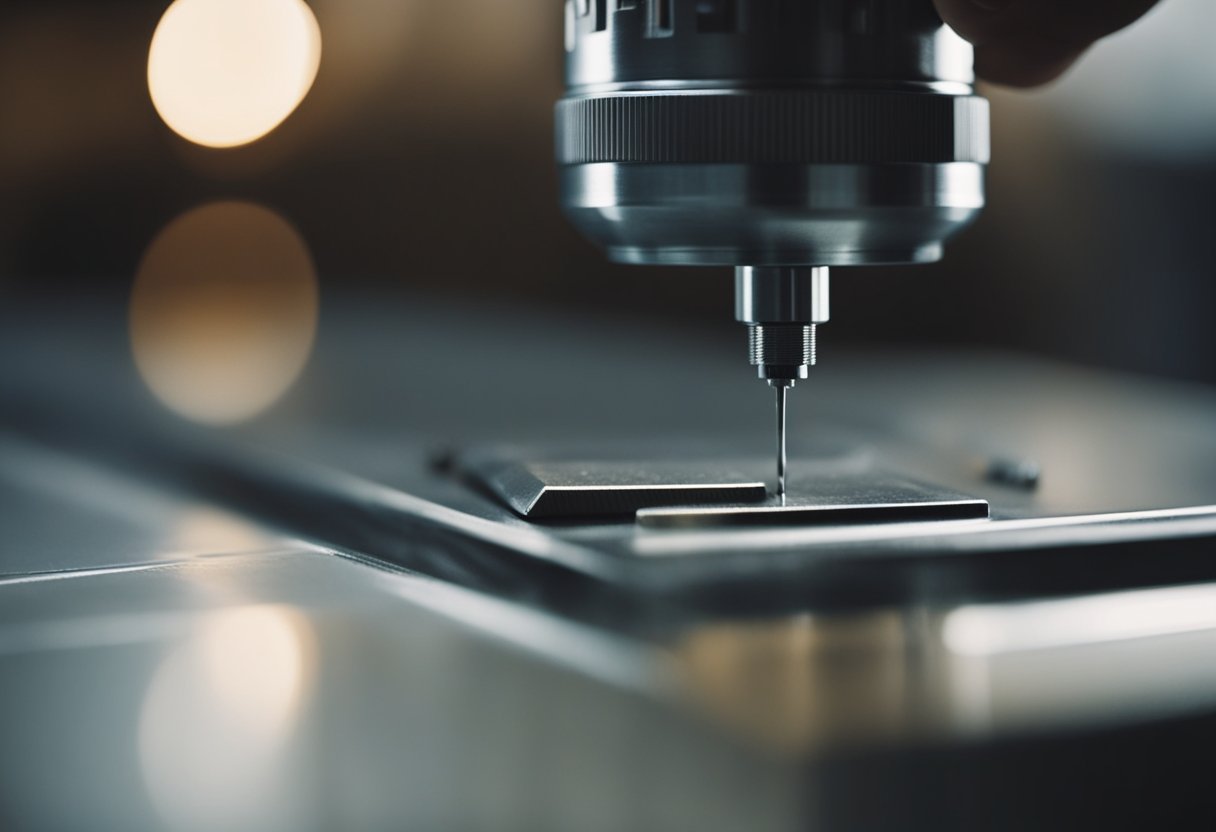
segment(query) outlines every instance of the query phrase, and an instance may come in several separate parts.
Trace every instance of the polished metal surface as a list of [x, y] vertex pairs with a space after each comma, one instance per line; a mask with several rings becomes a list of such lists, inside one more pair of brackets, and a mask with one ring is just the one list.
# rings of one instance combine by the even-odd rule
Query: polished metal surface
[[989, 519], [988, 501], [938, 487], [879, 472], [871, 472], [863, 475], [807, 474], [794, 481], [788, 491], [761, 505], [710, 506], [706, 505], [642, 509], [637, 512], [637, 522], [642, 527], [660, 529], [706, 529], [748, 526], [757, 527], [808, 526]]
[[[844, 353], [816, 371], [815, 396], [802, 396], [789, 412], [791, 475], [801, 476], [825, 459], [845, 469], [881, 468], [990, 501], [992, 522], [653, 531], [626, 524], [529, 524], [501, 501], [428, 464], [434, 449], [513, 444], [574, 447], [566, 459], [760, 459], [748, 482], [771, 480], [773, 401], [732, 368], [732, 340], [636, 320], [626, 330], [584, 314], [554, 319], [526, 306], [482, 312], [419, 298], [391, 309], [347, 299], [330, 301], [325, 333], [297, 399], [268, 421], [236, 432], [237, 448], [182, 425], [155, 403], [130, 365], [125, 306], [58, 311], [64, 325], [53, 342], [21, 337], [26, 316], [8, 316], [0, 334], [4, 389], [0, 409], [5, 424], [135, 474], [142, 468], [197, 484], [194, 466], [203, 466], [211, 489], [256, 505], [263, 516], [339, 546], [376, 551], [389, 563], [463, 582], [498, 581], [503, 571], [555, 566], [630, 590], [686, 596], [714, 587], [743, 596], [765, 587], [767, 602], [780, 606], [791, 593], [826, 598], [847, 582], [850, 598], [910, 597], [927, 590], [970, 599], [999, 585], [1007, 592], [1085, 591], [1214, 578], [1208, 548], [1216, 527], [1216, 397], [1207, 389], [1000, 355], [907, 351], [873, 356]], [[996, 457], [1036, 461], [1041, 474], [1034, 490], [992, 481], [987, 468]], [[436, 365], [432, 346], [458, 325], [475, 330]], [[587, 373], [559, 396], [553, 385], [572, 361]], [[485, 355], [495, 354], [495, 373], [484, 373]], [[452, 382], [478, 375], [478, 386]]]
[[[924, 802], [926, 773], [984, 797], [982, 809], [1036, 822], [1034, 828], [1069, 828], [1052, 811], [1099, 822], [1135, 809], [1104, 792], [1113, 761], [1145, 754], [1156, 771], [1183, 772], [1187, 761], [1158, 752], [1187, 734], [1202, 742], [1211, 730], [1215, 638], [1214, 586], [1171, 587], [1033, 602], [693, 620], [652, 632], [650, 643], [418, 577], [385, 572], [304, 545], [284, 552], [231, 554], [158, 567], [82, 572], [0, 583], [0, 729], [7, 740], [0, 758], [0, 821], [20, 829], [121, 828], [127, 830], [469, 828], [515, 829], [656, 828], [693, 823], [700, 829], [792, 830], [832, 820], [832, 828], [867, 828], [851, 788], [883, 788], [883, 825], [918, 827], [963, 809], [946, 795]], [[1071, 771], [1066, 797], [1027, 801], [1025, 789], [1061, 776], [1056, 729], [1068, 733], [1067, 759], [1103, 760]], [[1022, 737], [1009, 769], [993, 765], [1003, 737]], [[1159, 796], [1196, 800], [1185, 778]]]
[[830, 321], [830, 276], [828, 268], [772, 267], [759, 267], [743, 266], [736, 269], [736, 291], [735, 300], [736, 320], [749, 325], [790, 323], [821, 324]]
[[0, 431], [0, 580], [43, 573], [158, 564], [224, 553], [275, 550], [292, 545], [289, 537], [224, 506], [182, 498], [137, 476], [50, 445]]
[[649, 0], [601, 3], [596, 0], [573, 0], [566, 5], [567, 86], [605, 91], [655, 82], [704, 86], [729, 80], [760, 82], [779, 77], [809, 82], [863, 81], [883, 84], [898, 80], [911, 87], [968, 90], [974, 81], [970, 47], [950, 30], [944, 27], [930, 3], [884, 0], [859, 5], [849, 0], [818, 0], [808, 3], [784, 3], [779, 0], [752, 0], [746, 3], [716, 0]]
[[557, 153], [562, 172], [562, 203], [575, 225], [616, 259], [626, 262], [711, 265], [841, 265], [930, 261], [940, 258], [942, 242], [973, 218], [983, 204], [982, 166], [989, 160], [987, 103], [973, 94], [972, 48], [942, 24], [929, 0], [887, 0], [863, 5], [837, 0], [806, 3], [667, 0], [622, 5], [610, 0], [567, 2], [567, 96], [557, 108]]
[[[431, 829], [563, 830], [581, 827], [588, 816], [610, 828], [659, 828], [672, 813], [707, 829], [789, 829], [798, 811], [792, 769], [722, 737], [707, 721], [685, 717], [670, 693], [675, 683], [657, 654], [644, 646], [434, 582], [363, 566], [305, 546], [286, 552], [216, 557], [165, 567], [0, 582], [0, 734], [0, 821], [6, 829], [240, 830]], [[634, 752], [642, 743], [650, 750], [644, 763]]]
[[[916, 353], [839, 357], [816, 380], [822, 391], [791, 411], [792, 496], [812, 471], [861, 476], [880, 468], [990, 502], [991, 520], [653, 529], [629, 522], [532, 523], [436, 461], [436, 450], [515, 440], [537, 447], [581, 446], [585, 459], [769, 459], [771, 402], [730, 369], [731, 341], [641, 320], [618, 326], [573, 314], [555, 322], [525, 305], [486, 313], [418, 298], [402, 307], [334, 298], [299, 396], [259, 422], [220, 431], [194, 427], [150, 397], [130, 362], [125, 297], [112, 307], [0, 308], [0, 416], [5, 576], [0, 583], [0, 826], [22, 830], [383, 829], [900, 829], [989, 828], [995, 816], [1014, 829], [1145, 828], [1213, 807], [1208, 763], [1216, 732], [1216, 560], [1216, 395], [1213, 390], [1000, 355]], [[995, 459], [1036, 461], [1036, 487], [989, 474]], [[218, 514], [262, 531], [244, 543], [223, 534], [189, 518]], [[466, 327], [439, 364], [432, 348], [458, 322]], [[573, 361], [585, 370], [555, 396], [553, 381]]]
[[631, 516], [640, 509], [652, 506], [762, 501], [767, 494], [764, 483], [752, 480], [741, 470], [713, 462], [586, 460], [548, 460], [532, 461], [508, 455], [483, 453], [471, 455], [460, 463], [461, 467], [518, 514], [534, 520], [566, 518], [615, 518]]
[[757, 369], [759, 377], [775, 386], [790, 387], [798, 380], [808, 378], [808, 368], [817, 362], [817, 327], [830, 319], [829, 272], [826, 267], [739, 267], [736, 271], [736, 319], [749, 329], [749, 361]]
[[675, 265], [848, 265], [924, 263], [941, 259], [945, 240], [976, 218], [984, 206], [983, 165], [971, 162], [877, 166], [854, 164], [801, 164], [753, 166], [738, 162], [717, 164], [596, 163], [563, 167], [559, 173], [564, 210], [573, 223], [618, 262]]

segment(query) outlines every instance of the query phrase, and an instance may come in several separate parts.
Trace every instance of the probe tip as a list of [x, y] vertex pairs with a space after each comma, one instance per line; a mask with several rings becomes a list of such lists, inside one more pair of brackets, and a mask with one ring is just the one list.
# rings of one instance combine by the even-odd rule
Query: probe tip
[[777, 495], [783, 502], [786, 494], [787, 461], [786, 438], [786, 395], [788, 388], [785, 384], [775, 384], [774, 388], [776, 392], [777, 442]]

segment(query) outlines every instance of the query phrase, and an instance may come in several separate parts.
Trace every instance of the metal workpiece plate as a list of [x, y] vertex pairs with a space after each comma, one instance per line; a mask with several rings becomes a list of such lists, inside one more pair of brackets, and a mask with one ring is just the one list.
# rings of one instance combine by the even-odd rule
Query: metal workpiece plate
[[761, 504], [701, 505], [641, 509], [637, 513], [637, 524], [645, 528], [673, 529], [755, 526], [797, 526], [872, 523], [988, 519], [990, 506], [987, 501], [894, 475], [875, 471], [861, 474], [806, 474], [792, 482], [786, 499], [769, 498]]
[[628, 518], [640, 509], [662, 506], [759, 503], [768, 497], [765, 483], [739, 469], [714, 462], [707, 463], [667, 461], [646, 462], [610, 460], [594, 461], [528, 461], [492, 456], [483, 456], [464, 463], [465, 472], [483, 485], [514, 511], [529, 519], [598, 518]]

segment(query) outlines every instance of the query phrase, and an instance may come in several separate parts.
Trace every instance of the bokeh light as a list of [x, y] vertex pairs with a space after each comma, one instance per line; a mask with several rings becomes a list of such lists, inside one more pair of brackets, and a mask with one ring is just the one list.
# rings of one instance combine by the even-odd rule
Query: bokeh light
[[225, 610], [202, 617], [188, 638], [171, 650], [153, 675], [139, 715], [138, 744], [142, 772], [149, 796], [169, 828], [186, 832], [216, 829], [300, 829], [305, 812], [293, 793], [292, 761], [299, 758], [298, 735], [301, 713], [313, 688], [316, 644], [306, 618], [290, 607], [259, 605]]
[[248, 420], [272, 405], [288, 390], [304, 368], [311, 351], [318, 317], [318, 289], [314, 267], [305, 243], [291, 225], [267, 208], [244, 202], [216, 202], [194, 209], [170, 223], [150, 245], [135, 279], [130, 308], [130, 336], [135, 364], [152, 393], [172, 410], [195, 421], [218, 426]]
[[768, 620], [711, 623], [688, 631], [677, 644], [673, 656], [680, 683], [694, 707], [737, 736], [773, 752], [799, 754], [824, 743], [844, 739], [855, 741], [895, 735], [908, 721], [906, 656], [908, 635], [898, 612], [881, 609], [871, 613], [817, 617], [805, 613]]
[[210, 147], [231, 147], [254, 141], [274, 129], [294, 111], [311, 88], [319, 67], [321, 50], [320, 30], [312, 10], [301, 0], [176, 0], [166, 10], [153, 35], [148, 57], [148, 84], [154, 107], [168, 126], [187, 140]]

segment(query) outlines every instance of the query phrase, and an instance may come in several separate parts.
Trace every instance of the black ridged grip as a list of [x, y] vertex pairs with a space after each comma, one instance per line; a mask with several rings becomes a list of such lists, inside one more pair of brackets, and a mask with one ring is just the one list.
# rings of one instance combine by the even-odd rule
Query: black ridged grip
[[616, 163], [910, 163], [989, 162], [988, 104], [984, 98], [926, 93], [843, 90], [791, 90], [758, 92], [623, 94], [570, 98], [558, 102], [556, 114], [558, 164]]

